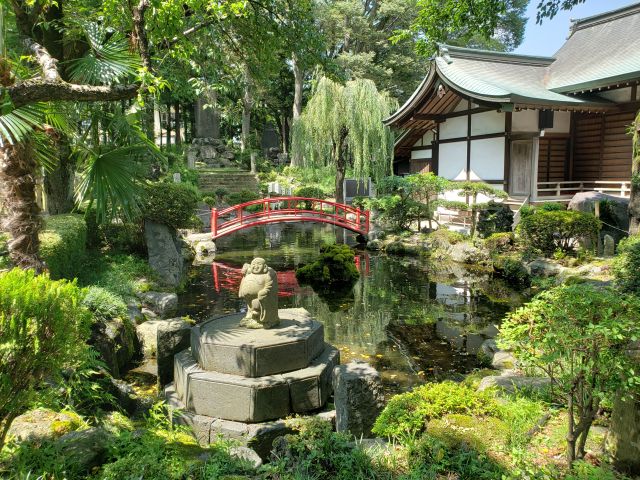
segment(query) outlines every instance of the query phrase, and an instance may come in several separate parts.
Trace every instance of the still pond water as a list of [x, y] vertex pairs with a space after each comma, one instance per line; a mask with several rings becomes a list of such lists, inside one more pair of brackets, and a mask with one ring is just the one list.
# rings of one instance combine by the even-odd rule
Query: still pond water
[[468, 271], [457, 265], [447, 265], [420, 258], [400, 257], [357, 250], [356, 259], [361, 276], [351, 291], [337, 292], [329, 298], [317, 294], [311, 287], [299, 285], [295, 277], [295, 267], [316, 260], [321, 244], [341, 242], [355, 245], [355, 238], [351, 233], [329, 225], [303, 224], [275, 224], [243, 231], [217, 241], [218, 252], [213, 265], [192, 266], [186, 292], [180, 296], [180, 314], [201, 322], [211, 317], [245, 309], [244, 302], [237, 297], [242, 265], [257, 256], [263, 257], [278, 273], [280, 292], [280, 308], [303, 307], [324, 324], [325, 340], [340, 349], [342, 363], [358, 358], [369, 362], [380, 371], [387, 393], [401, 391], [426, 381], [459, 376], [479, 366], [476, 354], [483, 341], [497, 334], [497, 326], [506, 313], [525, 300], [522, 296], [486, 274]]

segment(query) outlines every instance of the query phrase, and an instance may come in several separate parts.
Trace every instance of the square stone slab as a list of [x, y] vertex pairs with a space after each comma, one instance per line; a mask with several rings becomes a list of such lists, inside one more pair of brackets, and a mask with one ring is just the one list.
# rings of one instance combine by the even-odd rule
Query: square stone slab
[[174, 386], [176, 394], [189, 411], [196, 414], [249, 423], [265, 421], [284, 417], [292, 413], [301, 413], [317, 409], [323, 406], [332, 390], [331, 381], [331, 372], [339, 362], [339, 351], [326, 343], [323, 352], [306, 368], [283, 374], [253, 378], [208, 371], [199, 368], [189, 349], [181, 352], [174, 357]]
[[282, 309], [278, 311], [282, 322], [278, 327], [269, 329], [250, 329], [238, 326], [245, 314], [236, 314], [219, 317], [194, 327], [191, 333], [191, 348], [198, 365], [204, 370], [253, 378], [293, 371], [307, 367], [324, 349], [324, 338], [323, 325], [312, 318], [305, 309]]

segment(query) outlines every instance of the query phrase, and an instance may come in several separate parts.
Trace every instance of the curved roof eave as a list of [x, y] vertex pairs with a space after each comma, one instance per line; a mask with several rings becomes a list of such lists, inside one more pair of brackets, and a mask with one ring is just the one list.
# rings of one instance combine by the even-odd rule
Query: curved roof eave
[[415, 108], [417, 103], [421, 100], [424, 93], [429, 91], [429, 87], [435, 76], [434, 62], [431, 62], [429, 71], [423, 80], [406, 102], [394, 113], [383, 121], [386, 126], [390, 126], [405, 115], [406, 113], [411, 111]]

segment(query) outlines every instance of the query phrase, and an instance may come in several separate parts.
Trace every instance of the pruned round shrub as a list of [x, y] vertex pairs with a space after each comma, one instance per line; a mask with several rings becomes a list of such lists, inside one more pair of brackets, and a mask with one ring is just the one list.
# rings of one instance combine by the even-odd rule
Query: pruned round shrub
[[87, 288], [86, 294], [81, 304], [92, 312], [95, 318], [101, 320], [106, 321], [118, 318], [126, 318], [127, 314], [127, 306], [122, 298], [103, 288], [95, 286]]
[[[323, 189], [318, 186], [312, 185], [308, 185], [301, 187], [297, 188], [294, 192], [294, 196], [299, 197], [311, 198], [324, 199], [326, 195]], [[312, 201], [304, 201], [304, 208], [308, 210], [312, 208]]]
[[494, 252], [502, 253], [510, 250], [514, 246], [515, 240], [515, 235], [511, 232], [501, 232], [499, 233], [494, 233], [492, 234], [484, 240], [484, 245], [489, 251]]
[[189, 184], [183, 183], [162, 182], [158, 183], [148, 184], [145, 188], [145, 196], [143, 202], [143, 218], [147, 220], [166, 225], [173, 228], [189, 228], [198, 226], [199, 221], [195, 215], [199, 198], [199, 196], [196, 188]]
[[0, 450], [8, 428], [14, 418], [25, 409], [36, 396], [36, 388], [41, 387], [46, 378], [49, 382], [59, 376], [62, 368], [82, 356], [86, 348], [85, 341], [88, 336], [91, 317], [88, 311], [82, 306], [83, 292], [75, 283], [64, 280], [52, 281], [47, 274], [37, 275], [31, 270], [25, 271], [16, 268], [0, 275], [0, 361]]
[[47, 265], [52, 279], [66, 278], [71, 279], [78, 275], [84, 259], [87, 237], [87, 226], [83, 217], [76, 214], [51, 215], [45, 219], [45, 228], [39, 233], [40, 245], [40, 255]]
[[602, 223], [594, 215], [572, 210], [555, 210], [549, 211], [538, 209], [533, 213], [522, 218], [517, 230], [524, 240], [530, 247], [540, 250], [547, 256], [551, 256], [557, 251], [572, 253], [580, 242], [595, 242]]
[[613, 271], [616, 278], [616, 282], [621, 289], [629, 292], [640, 293], [640, 235], [635, 235], [622, 240], [618, 246], [618, 256], [614, 259]]
[[392, 397], [383, 411], [377, 419], [372, 431], [377, 435], [399, 439], [414, 436], [424, 431], [430, 420], [440, 418], [447, 414], [485, 415], [497, 415], [499, 411], [499, 406], [492, 394], [488, 391], [478, 392], [472, 387], [447, 381], [440, 383], [428, 383], [417, 388], [410, 392]]
[[521, 261], [515, 258], [506, 257], [497, 259], [494, 263], [494, 270], [496, 275], [504, 279], [512, 287], [517, 289], [530, 287], [531, 283], [531, 276]]
[[348, 245], [340, 244], [334, 244], [330, 245], [323, 245], [320, 249], [320, 258], [314, 262], [303, 266], [296, 270], [296, 277], [300, 282], [322, 287], [329, 289], [339, 286], [353, 284], [359, 277], [359, 273], [355, 264], [355, 255], [352, 249]]
[[509, 232], [512, 230], [514, 214], [510, 207], [502, 203], [491, 200], [486, 205], [479, 213], [477, 228], [478, 232], [482, 237], [486, 237], [494, 233], [505, 232]]

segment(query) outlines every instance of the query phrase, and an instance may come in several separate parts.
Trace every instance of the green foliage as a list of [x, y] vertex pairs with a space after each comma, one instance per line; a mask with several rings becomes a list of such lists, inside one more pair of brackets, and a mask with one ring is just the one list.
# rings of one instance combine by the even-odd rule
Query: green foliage
[[506, 280], [511, 287], [518, 289], [527, 288], [531, 286], [531, 276], [520, 259], [509, 257], [499, 257], [494, 262], [494, 268], [496, 275]]
[[147, 220], [166, 225], [172, 228], [190, 228], [198, 225], [199, 221], [195, 215], [199, 198], [198, 190], [187, 183], [159, 182], [146, 185], [143, 212], [143, 217]]
[[465, 241], [467, 237], [463, 234], [459, 232], [454, 231], [447, 228], [439, 228], [439, 229], [429, 234], [429, 241], [437, 248], [446, 248], [450, 245], [454, 245], [461, 242]]
[[[551, 379], [558, 401], [565, 403], [569, 400], [569, 436], [574, 438], [574, 442], [568, 442], [568, 463], [584, 455], [584, 446], [588, 432], [602, 401], [615, 392], [622, 394], [640, 388], [640, 378], [633, 360], [626, 353], [629, 343], [640, 338], [640, 326], [637, 321], [637, 313], [640, 308], [640, 299], [607, 289], [597, 288], [588, 284], [560, 286], [539, 294], [530, 303], [510, 314], [501, 327], [501, 340], [503, 347], [512, 349], [523, 366], [543, 373]], [[577, 419], [575, 426], [571, 419], [575, 415]]]
[[249, 190], [242, 190], [242, 191], [235, 193], [228, 194], [225, 198], [226, 202], [230, 205], [236, 205], [248, 202], [259, 199], [260, 195], [257, 192]]
[[[372, 80], [358, 79], [347, 82], [345, 87], [324, 76], [316, 84], [313, 93], [302, 114], [292, 126], [291, 154], [302, 158], [306, 166], [332, 165], [337, 169], [336, 182], [340, 182], [341, 176], [346, 172], [347, 164], [351, 161], [354, 177], [361, 178], [370, 176], [377, 180], [390, 173], [393, 154], [393, 133], [383, 122], [397, 107], [397, 103], [385, 92], [379, 92]], [[342, 186], [336, 183], [336, 191], [341, 190]]]
[[[478, 196], [481, 195], [492, 198], [507, 198], [507, 193], [502, 190], [497, 189], [486, 183], [470, 181], [465, 181], [461, 182], [456, 182], [454, 186], [459, 190], [459, 196], [468, 198], [470, 200], [471, 218], [471, 224], [470, 235], [473, 239], [475, 235], [478, 218], [477, 219], [478, 213], [486, 205], [478, 203]], [[506, 222], [506, 218], [503, 216], [500, 217], [501, 222]]]
[[380, 215], [380, 219], [389, 226], [391, 230], [400, 231], [406, 230], [416, 217], [421, 205], [412, 198], [415, 187], [414, 183], [410, 182], [407, 177], [390, 176], [382, 179], [377, 183], [378, 197], [365, 200], [364, 204], [366, 208], [378, 211]]
[[495, 233], [507, 232], [511, 232], [512, 228], [514, 215], [512, 209], [507, 205], [490, 200], [487, 205], [480, 210], [477, 227], [479, 233], [482, 237], [486, 237]]
[[392, 397], [383, 411], [376, 421], [373, 430], [376, 435], [390, 437], [398, 439], [411, 438], [424, 431], [430, 420], [440, 418], [447, 414], [456, 414], [475, 415], [479, 416], [497, 414], [498, 410], [498, 405], [490, 392], [477, 392], [472, 388], [468, 386], [451, 382], [429, 383], [416, 388], [412, 391]]
[[508, 251], [512, 249], [515, 243], [515, 235], [511, 232], [501, 232], [499, 233], [493, 233], [484, 240], [484, 246], [493, 253], [502, 253]]
[[44, 229], [40, 233], [40, 255], [47, 265], [52, 279], [66, 278], [71, 279], [79, 274], [85, 253], [87, 234], [87, 226], [82, 216], [74, 214], [63, 214], [46, 217]]
[[[293, 194], [298, 197], [315, 198], [322, 199], [326, 198], [326, 194], [324, 190], [320, 186], [314, 185], [307, 185], [298, 188], [294, 190]], [[311, 202], [306, 200], [304, 209], [311, 209]]]
[[282, 478], [278, 476], [286, 472], [287, 478], [327, 480], [340, 479], [344, 480], [353, 479], [377, 479], [382, 477], [372, 463], [371, 459], [360, 449], [355, 446], [352, 437], [345, 433], [334, 433], [330, 423], [314, 417], [306, 419], [297, 419], [289, 420], [288, 424], [296, 431], [296, 435], [286, 435], [286, 448], [283, 452], [276, 450], [277, 458], [269, 468], [273, 473], [273, 479]]
[[546, 202], [536, 207], [537, 210], [546, 211], [562, 211], [566, 210], [566, 208], [563, 204], [556, 202]]
[[355, 265], [355, 255], [352, 249], [347, 245], [339, 244], [321, 246], [319, 259], [312, 263], [299, 267], [296, 271], [296, 276], [299, 281], [310, 285], [328, 290], [339, 288], [344, 288], [345, 285], [350, 286], [359, 278], [359, 273]]
[[640, 293], [640, 235], [635, 235], [622, 240], [618, 246], [618, 256], [614, 259], [613, 268], [613, 272], [616, 278], [616, 283], [622, 290], [638, 294]]
[[93, 313], [94, 317], [100, 320], [105, 321], [118, 318], [127, 318], [127, 306], [120, 296], [116, 295], [109, 291], [103, 288], [95, 286], [91, 286], [87, 290], [82, 303], [83, 306]]
[[129, 222], [118, 219], [106, 220], [104, 223], [98, 224], [95, 209], [89, 209], [84, 215], [87, 226], [87, 246], [92, 249], [102, 249], [110, 252], [119, 253], [133, 253], [142, 254], [146, 253], [146, 247], [144, 238], [143, 225], [141, 221]]
[[134, 255], [120, 254], [104, 254], [97, 252], [91, 252], [86, 259], [78, 279], [79, 284], [85, 286], [97, 286], [123, 298], [133, 297], [137, 291], [146, 291], [153, 285], [154, 289], [158, 288], [154, 282], [155, 276], [147, 261], [140, 257]]
[[10, 260], [8, 254], [8, 250], [7, 243], [9, 239], [9, 235], [0, 232], [0, 269], [10, 268]]
[[13, 270], [0, 275], [0, 450], [4, 442], [4, 437], [12, 421], [36, 396], [36, 390], [45, 379], [50, 380], [59, 376], [62, 367], [77, 360], [83, 354], [91, 316], [81, 305], [83, 294], [74, 282], [53, 281], [45, 274], [37, 276], [31, 271]]
[[523, 217], [518, 227], [518, 232], [529, 246], [541, 250], [546, 256], [550, 256], [557, 250], [568, 253], [573, 252], [580, 241], [595, 241], [601, 226], [600, 221], [592, 214], [569, 210], [554, 210], [550, 211], [538, 209], [531, 214]]
[[[471, 46], [492, 50], [507, 51], [516, 48], [523, 40], [526, 21], [525, 13], [528, 2], [495, 0], [480, 1], [468, 0], [418, 0], [417, 5], [418, 11], [417, 16], [408, 29], [399, 30], [391, 40], [396, 42], [410, 38], [415, 39], [417, 52], [424, 56], [430, 56], [436, 51], [438, 43], [446, 43], [454, 45]], [[502, 35], [495, 35], [498, 30]]]

